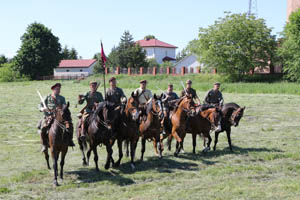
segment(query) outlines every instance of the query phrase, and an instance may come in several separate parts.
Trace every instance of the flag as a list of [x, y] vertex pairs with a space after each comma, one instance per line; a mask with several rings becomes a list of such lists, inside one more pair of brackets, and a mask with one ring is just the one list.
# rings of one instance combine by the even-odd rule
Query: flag
[[101, 59], [103, 67], [105, 68], [105, 64], [107, 60], [107, 59], [104, 52], [102, 41], [101, 42]]

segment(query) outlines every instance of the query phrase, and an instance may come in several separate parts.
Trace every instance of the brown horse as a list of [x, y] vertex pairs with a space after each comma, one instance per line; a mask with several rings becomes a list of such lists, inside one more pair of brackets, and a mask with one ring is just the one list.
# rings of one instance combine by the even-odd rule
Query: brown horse
[[[87, 131], [87, 140], [89, 145], [87, 153], [87, 159], [86, 159], [84, 151], [86, 148], [85, 146], [82, 150], [83, 162], [84, 165], [89, 165], [89, 161], [92, 150], [94, 154], [94, 161], [96, 166], [96, 170], [99, 171], [98, 163], [98, 159], [97, 146], [103, 144], [106, 146], [107, 156], [105, 167], [107, 170], [110, 166], [110, 162], [113, 161], [112, 156], [113, 151], [112, 150], [113, 135], [115, 126], [115, 122], [117, 121], [118, 114], [120, 111], [120, 107], [116, 107], [116, 106], [108, 102], [101, 102], [98, 106], [94, 113], [92, 115], [89, 120], [89, 125]], [[86, 145], [86, 142], [83, 142], [83, 145]], [[80, 132], [80, 130], [77, 131]]]
[[[210, 131], [216, 127], [218, 127], [220, 124], [222, 114], [218, 107], [214, 108], [208, 108], [202, 109], [201, 107], [197, 107], [196, 109], [197, 115], [189, 118], [189, 123], [188, 121], [189, 127], [187, 128], [187, 132], [192, 134], [193, 144], [193, 152], [195, 155], [196, 142], [196, 138], [197, 134], [198, 134], [203, 137], [203, 151], [206, 152], [210, 150], [210, 146], [212, 139], [210, 135]], [[207, 144], [206, 142], [206, 137], [208, 140]]]
[[146, 140], [152, 140], [156, 154], [158, 154], [161, 159], [162, 155], [162, 145], [160, 141], [161, 124], [161, 120], [162, 120], [164, 116], [163, 117], [162, 101], [161, 103], [162, 96], [158, 97], [154, 94], [153, 98], [149, 101], [147, 105], [146, 112], [147, 118], [140, 123], [139, 128], [139, 133], [142, 140], [141, 156], [141, 160], [143, 160], [145, 150], [146, 146]]
[[215, 132], [214, 151], [216, 150], [216, 146], [218, 142], [218, 137], [220, 132], [226, 131], [230, 151], [233, 151], [231, 143], [231, 136], [230, 138], [231, 130], [231, 126], [233, 126], [237, 127], [239, 124], [239, 122], [243, 115], [245, 108], [246, 107], [241, 108], [240, 106], [235, 103], [228, 103], [227, 105], [226, 103], [222, 109], [223, 116], [222, 114], [221, 125], [222, 129], [221, 130], [217, 132], [218, 131]]
[[114, 164], [114, 167], [118, 167], [120, 164], [122, 157], [123, 157], [122, 144], [124, 140], [130, 143], [131, 153], [131, 167], [134, 168], [134, 160], [136, 148], [137, 143], [139, 139], [138, 130], [139, 108], [138, 94], [134, 94], [134, 92], [132, 92], [131, 96], [127, 101], [124, 111], [121, 115], [117, 124], [116, 130], [117, 132], [117, 141], [119, 153], [119, 157], [118, 161]]
[[177, 157], [180, 151], [183, 147], [183, 143], [186, 133], [186, 129], [187, 119], [189, 116], [191, 117], [195, 115], [195, 106], [191, 96], [187, 95], [183, 97], [178, 101], [177, 106], [171, 117], [172, 127], [172, 135], [176, 140], [176, 150], [173, 155]]
[[[64, 162], [66, 154], [67, 154], [69, 141], [68, 136], [70, 132], [73, 132], [73, 126], [72, 121], [71, 114], [69, 110], [69, 101], [66, 106], [65, 104], [62, 108], [59, 107], [55, 110], [54, 115], [54, 121], [49, 130], [48, 139], [49, 137], [49, 143], [51, 155], [53, 161], [54, 177], [54, 186], [58, 186], [57, 178], [58, 174], [58, 169], [57, 165], [58, 163], [59, 155], [61, 152], [60, 173], [60, 178], [63, 179], [63, 172]], [[48, 148], [46, 152], [45, 150], [45, 158], [47, 162], [48, 169], [50, 169], [49, 161]]]

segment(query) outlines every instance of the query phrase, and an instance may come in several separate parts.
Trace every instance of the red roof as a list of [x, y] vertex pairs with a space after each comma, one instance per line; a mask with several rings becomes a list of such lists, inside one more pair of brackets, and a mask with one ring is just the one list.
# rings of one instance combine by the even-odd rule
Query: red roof
[[61, 60], [61, 62], [59, 64], [58, 68], [88, 68], [98, 60], [95, 59], [81, 59], [77, 60]]
[[144, 40], [140, 40], [135, 43], [137, 43], [142, 47], [158, 47], [173, 48], [177, 48], [176, 46], [166, 43], [156, 39], [151, 39], [147, 40], [143, 39]]

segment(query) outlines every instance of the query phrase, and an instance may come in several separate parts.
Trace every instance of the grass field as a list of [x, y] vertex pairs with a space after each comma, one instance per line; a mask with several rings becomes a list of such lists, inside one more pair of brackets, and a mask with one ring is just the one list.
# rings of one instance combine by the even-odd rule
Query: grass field
[[[78, 145], [67, 153], [65, 168], [65, 178], [60, 187], [52, 188], [53, 171], [48, 171], [43, 155], [40, 151], [39, 136], [36, 132], [35, 125], [42, 115], [37, 110], [38, 98], [35, 89], [39, 89], [42, 94], [46, 94], [50, 92], [49, 86], [55, 82], [47, 81], [40, 82], [0, 83], [0, 195], [0, 199], [150, 199], [269, 199], [300, 199], [300, 150], [299, 146], [300, 134], [300, 96], [294, 94], [299, 94], [299, 85], [287, 83], [260, 84], [248, 83], [235, 84], [225, 83], [224, 97], [226, 102], [235, 102], [246, 107], [245, 114], [239, 126], [232, 131], [233, 153], [229, 151], [226, 137], [223, 132], [220, 136], [216, 152], [201, 153], [202, 141], [198, 138], [197, 155], [192, 154], [191, 136], [189, 134], [185, 142], [185, 152], [175, 159], [172, 152], [165, 150], [163, 159], [158, 159], [154, 154], [152, 143], [147, 143], [145, 158], [143, 162], [138, 161], [140, 154], [140, 143], [138, 147], [136, 157], [137, 162], [135, 171], [131, 170], [128, 158], [124, 158], [120, 168], [111, 168], [105, 171], [104, 166], [106, 154], [104, 148], [98, 148], [100, 158], [99, 162], [100, 172], [95, 172], [93, 160], [89, 167], [83, 167]], [[74, 122], [77, 123], [76, 114], [82, 107], [74, 108], [78, 94], [87, 91], [87, 81], [76, 83], [72, 81], [63, 81], [62, 93], [70, 103]], [[151, 79], [149, 87], [157, 92], [156, 85], [165, 89], [165, 84], [172, 81], [176, 86], [177, 92], [181, 89], [178, 81], [183, 78], [179, 77], [160, 80], [156, 77]], [[209, 88], [214, 79], [203, 80], [198, 77], [192, 77], [194, 81], [201, 80], [201, 82], [195, 84], [199, 97], [203, 98], [205, 90]], [[131, 77], [130, 81], [124, 76], [120, 76], [119, 84], [124, 86], [126, 94], [130, 94], [133, 88], [138, 86], [134, 81], [142, 77]], [[114, 158], [118, 156], [116, 147], [114, 147]], [[273, 89], [264, 93], [265, 88]]]

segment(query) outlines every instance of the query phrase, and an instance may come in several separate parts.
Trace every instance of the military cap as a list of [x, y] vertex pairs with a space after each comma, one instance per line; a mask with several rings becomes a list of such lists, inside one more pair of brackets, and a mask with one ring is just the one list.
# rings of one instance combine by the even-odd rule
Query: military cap
[[90, 83], [90, 85], [94, 84], [98, 84], [97, 83], [96, 81], [90, 81], [89, 85]]
[[109, 82], [115, 81], [117, 79], [115, 77], [111, 77], [109, 80]]
[[218, 82], [217, 82], [215, 83], [213, 84], [215, 85], [222, 85]]
[[141, 80], [140, 83], [147, 83], [147, 80]]
[[171, 83], [169, 83], [168, 86], [173, 86], [173, 84]]
[[59, 83], [54, 84], [52, 87], [51, 85], [51, 90], [55, 89], [57, 87], [61, 87], [61, 84]]
[[191, 80], [187, 80], [186, 83], [187, 84], [191, 84], [193, 82]]

